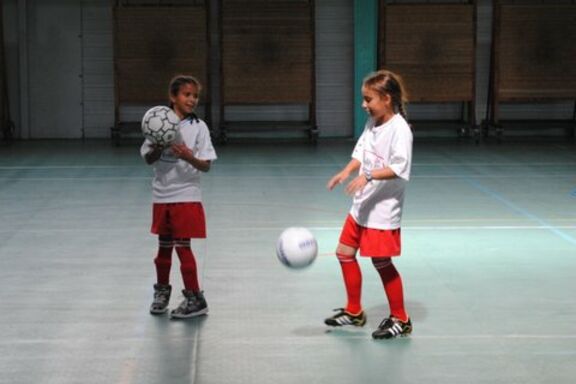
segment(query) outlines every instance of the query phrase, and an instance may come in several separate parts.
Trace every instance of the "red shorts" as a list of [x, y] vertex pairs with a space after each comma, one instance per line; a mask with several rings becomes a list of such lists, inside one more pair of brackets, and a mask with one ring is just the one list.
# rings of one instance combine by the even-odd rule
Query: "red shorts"
[[374, 229], [365, 227], [358, 225], [351, 215], [348, 215], [341, 233], [339, 241], [340, 243], [359, 250], [361, 256], [372, 257], [392, 257], [401, 255], [401, 228], [389, 230]]
[[171, 236], [174, 238], [206, 238], [206, 229], [204, 209], [200, 202], [183, 202], [179, 203], [153, 203], [153, 218], [151, 230], [152, 233], [164, 236]]

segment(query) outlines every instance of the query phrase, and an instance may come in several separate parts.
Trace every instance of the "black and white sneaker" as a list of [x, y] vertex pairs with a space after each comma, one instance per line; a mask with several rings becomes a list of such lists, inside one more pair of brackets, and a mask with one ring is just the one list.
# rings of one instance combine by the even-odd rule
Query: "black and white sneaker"
[[184, 318], [190, 318], [206, 314], [208, 313], [208, 309], [207, 304], [202, 291], [195, 293], [191, 291], [187, 290], [182, 290], [183, 296], [184, 294], [184, 299], [179, 306], [175, 309], [171, 311], [171, 318], [183, 319]]
[[410, 318], [405, 322], [402, 321], [392, 316], [388, 317], [390, 318], [385, 318], [380, 324], [377, 329], [372, 334], [373, 339], [390, 339], [399, 336], [403, 337], [409, 335], [413, 329], [412, 324]]
[[154, 284], [154, 292], [153, 301], [150, 307], [150, 313], [155, 315], [160, 314], [167, 312], [171, 293], [171, 285]]
[[343, 308], [335, 309], [335, 311], [339, 311], [331, 317], [325, 319], [324, 322], [326, 325], [333, 326], [338, 326], [351, 325], [361, 327], [365, 325], [367, 320], [364, 310], [359, 313], [360, 314], [355, 315], [348, 312]]

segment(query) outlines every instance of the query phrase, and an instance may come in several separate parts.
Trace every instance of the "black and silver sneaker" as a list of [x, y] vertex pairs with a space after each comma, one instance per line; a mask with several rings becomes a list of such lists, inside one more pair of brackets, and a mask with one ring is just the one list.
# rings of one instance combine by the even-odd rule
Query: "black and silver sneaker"
[[324, 322], [326, 325], [333, 326], [337, 326], [352, 325], [360, 327], [365, 326], [367, 319], [364, 311], [361, 311], [359, 314], [355, 315], [348, 312], [343, 308], [335, 309], [337, 313], [331, 317], [325, 319]]
[[171, 318], [183, 319], [184, 318], [190, 318], [208, 313], [208, 309], [207, 304], [202, 291], [195, 293], [191, 291], [187, 290], [182, 290], [183, 296], [184, 294], [184, 299], [179, 306], [175, 309], [171, 311]]
[[171, 286], [169, 285], [158, 284], [154, 284], [154, 292], [153, 301], [150, 307], [150, 313], [155, 315], [160, 314], [167, 312], [171, 293]]
[[405, 322], [402, 321], [392, 316], [388, 317], [390, 318], [385, 318], [380, 324], [377, 329], [372, 334], [373, 339], [390, 339], [399, 336], [403, 337], [409, 335], [413, 329], [412, 324], [410, 318]]

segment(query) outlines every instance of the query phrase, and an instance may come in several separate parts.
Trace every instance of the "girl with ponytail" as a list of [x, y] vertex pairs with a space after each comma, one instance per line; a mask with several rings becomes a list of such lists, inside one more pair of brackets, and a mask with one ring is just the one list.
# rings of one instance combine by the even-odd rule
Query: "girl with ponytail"
[[389, 315], [383, 319], [371, 336], [376, 339], [388, 339], [400, 336], [406, 336], [412, 332], [412, 323], [404, 305], [402, 280], [391, 259], [401, 255], [401, 219], [406, 185], [409, 179], [411, 169], [413, 136], [406, 119], [406, 93], [400, 76], [386, 70], [381, 70], [366, 77], [362, 85], [363, 107], [369, 116], [363, 132], [354, 148], [350, 162], [328, 182], [327, 187], [330, 191], [353, 175], [352, 179], [345, 188], [346, 193], [353, 196], [353, 203], [343, 227], [335, 254], [341, 266], [347, 297], [347, 305], [325, 320], [325, 324], [331, 326], [363, 326], [366, 322], [366, 316], [361, 303], [362, 275], [356, 256], [370, 257], [374, 266], [381, 278], [390, 309]]

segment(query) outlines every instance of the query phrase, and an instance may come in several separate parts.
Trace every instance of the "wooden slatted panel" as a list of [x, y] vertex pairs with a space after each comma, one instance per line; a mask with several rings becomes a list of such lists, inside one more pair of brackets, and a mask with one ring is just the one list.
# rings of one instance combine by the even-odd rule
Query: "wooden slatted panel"
[[[157, 103], [166, 102], [168, 95], [168, 85], [171, 78], [178, 74], [191, 74], [198, 78], [202, 84], [206, 85], [208, 48], [207, 39], [206, 7], [115, 7], [115, 55], [116, 87], [119, 103]], [[203, 88], [203, 95], [205, 98], [208, 87]]]
[[380, 50], [379, 54], [380, 66], [399, 73], [405, 80], [411, 101], [432, 102], [473, 101], [474, 94], [475, 27], [474, 14], [474, 6], [469, 4], [392, 4], [381, 8], [383, 14], [380, 15]]
[[222, 77], [223, 100], [224, 104], [259, 104], [306, 103], [312, 102], [313, 36], [310, 3], [302, 2], [274, 1], [270, 3], [261, 1], [224, 1], [222, 5]]
[[576, 98], [576, 4], [521, 5], [501, 5], [498, 21], [496, 48], [497, 54], [497, 93], [499, 101], [530, 100], [553, 98]]

